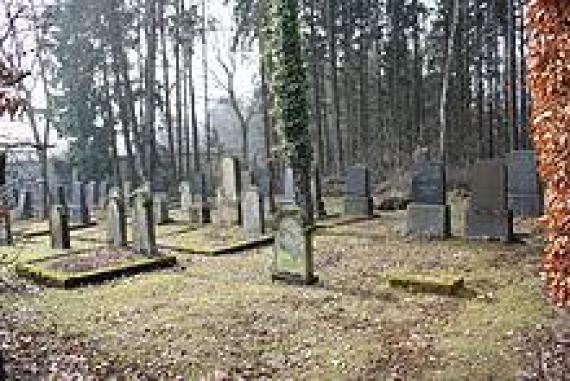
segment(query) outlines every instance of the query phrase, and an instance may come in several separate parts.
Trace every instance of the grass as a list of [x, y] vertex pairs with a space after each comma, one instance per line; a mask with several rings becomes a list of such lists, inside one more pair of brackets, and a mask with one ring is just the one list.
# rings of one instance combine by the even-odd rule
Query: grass
[[[213, 257], [175, 253], [180, 266], [175, 269], [143, 274], [101, 285], [72, 290], [41, 289], [33, 293], [0, 293], [0, 332], [4, 321], [14, 321], [18, 331], [34, 333], [35, 340], [59, 353], [70, 342], [80, 342], [93, 371], [98, 365], [103, 379], [113, 372], [161, 377], [212, 375], [215, 369], [252, 379], [261, 378], [323, 380], [354, 379], [393, 379], [444, 380], [513, 379], [523, 360], [514, 348], [512, 337], [549, 321], [553, 312], [542, 300], [537, 270], [541, 247], [533, 244], [508, 245], [495, 242], [468, 242], [458, 238], [442, 241], [412, 241], [399, 235], [404, 213], [384, 213], [377, 219], [321, 230], [314, 239], [316, 272], [320, 279], [319, 285], [299, 287], [271, 282], [271, 247], [260, 248], [228, 256]], [[460, 275], [474, 295], [461, 298], [429, 294], [417, 294], [388, 287], [389, 275], [403, 270], [421, 273], [451, 273]], [[205, 246], [213, 233], [207, 229], [194, 230], [183, 224], [170, 224], [158, 228], [158, 240], [173, 245], [201, 239]], [[40, 257], [48, 242], [38, 239], [1, 251], [20, 250], [31, 254], [22, 255], [18, 260]], [[92, 240], [104, 234], [96, 228], [72, 233], [86, 241], [71, 241], [78, 251], [99, 243]], [[12, 271], [10, 266], [3, 266], [4, 273]]]

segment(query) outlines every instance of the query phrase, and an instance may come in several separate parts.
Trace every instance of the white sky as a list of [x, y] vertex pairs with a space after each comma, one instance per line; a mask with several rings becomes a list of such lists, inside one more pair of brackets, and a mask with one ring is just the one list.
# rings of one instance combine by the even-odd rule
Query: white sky
[[[228, 56], [224, 52], [228, 51], [233, 27], [232, 10], [231, 5], [223, 6], [223, 0], [206, 0], [207, 19], [216, 18], [218, 31], [208, 33], [208, 55], [209, 71], [208, 90], [209, 98], [213, 99], [226, 96], [225, 90], [219, 87], [214, 79], [214, 75], [223, 80], [223, 74], [217, 63], [217, 56], [221, 53], [222, 59], [226, 60]], [[244, 53], [244, 57], [250, 56], [250, 59], [237, 59], [238, 67], [235, 86], [237, 92], [243, 97], [253, 96], [254, 84], [254, 79], [258, 70], [256, 55], [257, 51], [252, 52]], [[204, 83], [205, 77], [203, 67], [203, 61], [201, 40], [197, 40], [194, 58], [194, 76], [196, 96], [197, 117], [200, 124], [204, 122]], [[31, 139], [31, 129], [27, 123], [27, 117], [22, 122], [11, 123], [7, 117], [0, 117], [0, 136], [25, 135]], [[26, 87], [32, 89], [32, 101], [34, 108], [45, 108], [45, 101], [40, 82], [35, 78], [27, 78]], [[56, 143], [61, 147], [61, 142], [55, 142], [56, 137], [54, 133], [50, 143]], [[157, 75], [160, 80], [162, 72], [159, 68]], [[190, 0], [193, 2], [201, 4], [201, 0]], [[39, 126], [43, 127], [43, 120], [39, 121]], [[175, 74], [171, 73], [171, 82]], [[157, 62], [161, 62], [159, 56]], [[174, 67], [174, 61], [170, 65]], [[51, 0], [46, 0], [50, 4]]]

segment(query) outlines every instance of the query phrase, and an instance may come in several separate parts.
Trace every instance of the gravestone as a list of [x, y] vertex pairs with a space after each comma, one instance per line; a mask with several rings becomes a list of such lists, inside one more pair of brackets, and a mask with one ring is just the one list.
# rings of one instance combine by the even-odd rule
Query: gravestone
[[28, 219], [32, 218], [34, 214], [33, 201], [33, 193], [29, 189], [25, 189], [20, 190], [18, 197], [18, 201], [17, 206], [14, 212], [14, 219]]
[[241, 172], [241, 176], [242, 192], [246, 191], [251, 187], [256, 185], [256, 180], [254, 171], [248, 170], [242, 170]]
[[273, 281], [278, 280], [287, 282], [305, 284], [312, 284], [319, 280], [314, 274], [313, 255], [312, 228], [305, 218], [305, 213], [300, 207], [293, 205], [285, 205], [280, 211], [276, 221], [276, 226], [275, 239], [273, 247], [272, 276]]
[[420, 161], [414, 164], [412, 183], [412, 192], [413, 202], [407, 206], [406, 233], [410, 235], [445, 238], [449, 236], [451, 228], [450, 217], [450, 210], [446, 203], [446, 187], [445, 170], [443, 164], [439, 162], [430, 162]]
[[125, 210], [124, 198], [119, 187], [116, 187], [111, 189], [108, 200], [107, 207], [107, 226], [108, 242], [110, 246], [117, 247], [123, 247], [127, 245], [126, 215]]
[[167, 223], [170, 221], [168, 205], [168, 194], [163, 192], [159, 192], [154, 194], [153, 206], [154, 210], [154, 220], [157, 225], [162, 225]]
[[123, 183], [123, 187], [122, 192], [123, 190], [123, 196], [125, 200], [125, 206], [127, 212], [131, 207], [132, 207], [134, 198], [132, 192], [132, 185], [130, 181], [124, 181]]
[[265, 233], [265, 224], [264, 199], [256, 186], [251, 186], [244, 194], [243, 201], [243, 227], [247, 237], [250, 238], [257, 238], [261, 236]]
[[0, 246], [9, 246], [13, 244], [13, 238], [11, 228], [10, 214], [7, 210], [6, 213], [0, 214]]
[[322, 186], [320, 172], [319, 168], [316, 166], [314, 166], [312, 171], [311, 182], [311, 187], [312, 203], [316, 219], [326, 218], [326, 212], [324, 201], [322, 195]]
[[512, 212], [507, 209], [507, 169], [502, 159], [492, 159], [479, 161], [472, 169], [471, 174], [471, 186], [472, 194], [469, 207], [465, 214], [465, 236], [468, 238], [480, 238], [499, 239], [504, 241], [508, 241], [512, 240], [513, 234], [513, 225]]
[[219, 200], [218, 217], [221, 224], [226, 225], [240, 225], [242, 221], [241, 194], [241, 179], [239, 162], [237, 158], [233, 157], [227, 157], [222, 160], [222, 185], [219, 194], [220, 198]]
[[186, 181], [182, 181], [184, 182], [181, 182], [179, 187], [180, 197], [181, 209], [184, 211], [189, 211], [192, 205], [192, 188], [190, 182]]
[[108, 197], [109, 197], [110, 190], [110, 186], [108, 182], [104, 180], [100, 182], [99, 187], [99, 206], [98, 204], [99, 209], [105, 209]]
[[508, 179], [508, 206], [515, 217], [538, 217], [542, 215], [544, 210], [544, 202], [543, 193], [538, 173], [535, 152], [531, 150], [519, 150], [507, 154]]
[[193, 199], [190, 209], [190, 218], [191, 222], [203, 225], [211, 223], [211, 209], [208, 194], [208, 186], [206, 174], [200, 173], [194, 176]]
[[344, 205], [345, 215], [352, 216], [373, 217], [373, 200], [371, 196], [370, 185], [370, 177], [368, 168], [363, 165], [355, 165], [347, 170], [345, 181], [345, 190]]
[[133, 215], [132, 230], [133, 240], [135, 252], [145, 255], [152, 255], [156, 253], [156, 238], [154, 220], [153, 198], [148, 189], [138, 189], [134, 198]]
[[34, 199], [34, 203], [35, 215], [37, 218], [44, 219], [47, 214], [47, 210], [48, 206], [46, 201], [44, 197], [44, 193], [46, 192], [46, 181], [42, 179], [38, 179], [35, 184]]
[[71, 216], [71, 221], [77, 224], [86, 225], [90, 223], [90, 216], [87, 201], [85, 184], [79, 181], [73, 182], [72, 195], [72, 204], [70, 208]]
[[290, 204], [294, 204], [296, 199], [295, 192], [295, 188], [294, 173], [292, 168], [286, 167], [284, 171], [283, 180], [283, 196], [282, 203]]
[[99, 192], [98, 183], [95, 181], [91, 181], [87, 183], [86, 187], [86, 191], [87, 205], [89, 212], [93, 214], [95, 210], [99, 208]]
[[64, 186], [60, 184], [55, 187], [55, 189], [53, 203], [54, 204], [62, 205], [67, 206], [67, 202], [66, 191], [65, 186]]
[[255, 174], [256, 184], [257, 188], [264, 200], [265, 215], [269, 216], [271, 212], [271, 189], [270, 191], [271, 183], [271, 176], [270, 169], [266, 166], [257, 165], [254, 170]]
[[57, 204], [51, 205], [50, 214], [50, 239], [51, 247], [54, 249], [66, 250], [71, 248], [70, 240], [69, 217], [68, 209], [65, 205]]

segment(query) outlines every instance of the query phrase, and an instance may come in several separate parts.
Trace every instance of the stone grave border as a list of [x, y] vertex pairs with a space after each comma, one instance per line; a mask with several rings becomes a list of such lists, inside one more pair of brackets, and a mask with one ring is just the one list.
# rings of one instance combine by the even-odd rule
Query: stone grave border
[[240, 241], [229, 245], [216, 248], [201, 246], [196, 245], [196, 246], [189, 245], [182, 247], [183, 246], [165, 245], [157, 245], [158, 248], [170, 250], [184, 254], [196, 254], [210, 256], [218, 256], [240, 252], [270, 245], [274, 242], [274, 235], [265, 235], [258, 238]]
[[393, 288], [403, 288], [413, 292], [424, 293], [430, 293], [451, 296], [460, 296], [468, 291], [465, 287], [464, 278], [460, 276], [451, 274], [428, 274], [416, 273], [409, 271], [403, 271], [399, 272], [395, 272], [387, 275], [388, 285]]
[[122, 277], [135, 275], [141, 273], [176, 266], [177, 260], [175, 256], [143, 257], [139, 260], [124, 264], [85, 272], [67, 272], [48, 270], [42, 267], [41, 264], [55, 259], [78, 255], [74, 252], [61, 255], [56, 255], [17, 264], [15, 269], [17, 274], [21, 277], [30, 279], [38, 284], [50, 287], [69, 289], [92, 284], [97, 284]]

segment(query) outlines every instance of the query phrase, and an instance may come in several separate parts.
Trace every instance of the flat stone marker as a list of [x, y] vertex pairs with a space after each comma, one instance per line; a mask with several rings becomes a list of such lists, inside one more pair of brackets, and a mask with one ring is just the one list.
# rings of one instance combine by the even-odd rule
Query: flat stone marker
[[237, 158], [233, 157], [227, 157], [222, 160], [222, 185], [219, 194], [220, 197], [218, 215], [220, 223], [224, 225], [240, 225], [242, 222], [241, 195], [241, 179], [239, 162]]
[[135, 197], [132, 227], [132, 232], [135, 252], [145, 255], [154, 255], [156, 252], [156, 237], [154, 221], [153, 198], [149, 192], [144, 190], [138, 190]]
[[465, 213], [465, 235], [467, 238], [494, 239], [499, 239], [505, 241], [511, 241], [513, 237], [513, 223], [512, 212], [507, 209], [507, 170], [505, 165], [503, 159], [480, 160], [471, 170], [471, 184], [472, 194], [470, 202], [470, 206]]
[[127, 245], [126, 214], [125, 209], [124, 198], [120, 188], [116, 187], [111, 189], [107, 205], [107, 233], [109, 245], [115, 247], [123, 247]]
[[539, 217], [543, 214], [544, 208], [544, 201], [543, 194], [538, 172], [535, 152], [531, 150], [519, 150], [507, 154], [508, 179], [508, 206], [516, 217]]
[[297, 206], [291, 205], [286, 205], [279, 213], [276, 222], [276, 228], [273, 250], [272, 279], [299, 284], [313, 284], [319, 280], [314, 273], [312, 234], [312, 229], [305, 219], [303, 210]]
[[52, 249], [66, 250], [71, 248], [69, 222], [69, 215], [68, 208], [64, 205], [55, 204], [51, 206], [50, 215], [50, 241]]
[[370, 181], [369, 171], [367, 167], [359, 164], [351, 167], [346, 171], [344, 206], [344, 212], [346, 216], [367, 217], [373, 217], [373, 200], [371, 196]]
[[243, 227], [247, 237], [250, 238], [258, 238], [265, 233], [264, 199], [256, 186], [251, 186], [244, 194], [243, 205]]
[[73, 182], [72, 204], [70, 208], [72, 222], [83, 225], [89, 224], [91, 220], [89, 211], [87, 203], [86, 192], [86, 188], [84, 183], [79, 181]]
[[430, 238], [445, 238], [449, 236], [451, 231], [450, 212], [449, 206], [446, 205], [446, 187], [445, 170], [443, 164], [439, 162], [419, 162], [414, 165], [414, 171], [412, 181], [412, 191], [413, 203], [409, 204], [407, 208], [406, 227], [406, 234], [414, 236], [424, 236]]

